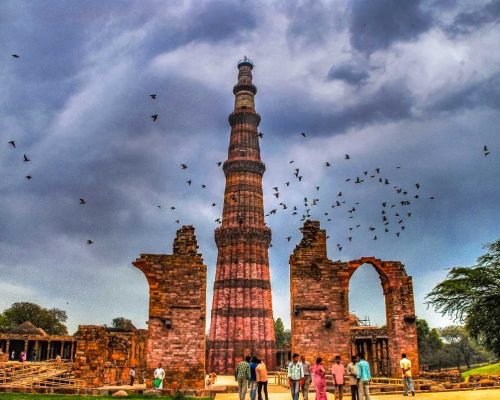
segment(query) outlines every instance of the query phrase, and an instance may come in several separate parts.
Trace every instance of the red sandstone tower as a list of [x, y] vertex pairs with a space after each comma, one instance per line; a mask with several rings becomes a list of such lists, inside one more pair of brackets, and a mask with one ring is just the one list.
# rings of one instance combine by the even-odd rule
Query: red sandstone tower
[[262, 178], [265, 168], [260, 156], [259, 138], [257, 128], [260, 122], [260, 115], [255, 111], [254, 98], [257, 90], [252, 81], [253, 62], [246, 57], [238, 63], [238, 82], [233, 89], [235, 96], [234, 112], [229, 115], [231, 130], [228, 157], [223, 166], [226, 179], [222, 225], [214, 231], [218, 252], [212, 309], [209, 342], [210, 347], [208, 360], [209, 370], [221, 373], [233, 373], [237, 363], [243, 359], [245, 355], [255, 355], [264, 361], [269, 370], [275, 369], [275, 339], [270, 280], [268, 250], [271, 240], [271, 230], [265, 225], [263, 201]]

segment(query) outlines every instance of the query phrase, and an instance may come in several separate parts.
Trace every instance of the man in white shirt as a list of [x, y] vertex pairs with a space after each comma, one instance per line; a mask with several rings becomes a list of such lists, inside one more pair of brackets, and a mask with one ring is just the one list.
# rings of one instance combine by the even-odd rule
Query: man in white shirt
[[158, 389], [163, 389], [163, 381], [165, 377], [165, 372], [160, 363], [158, 367], [154, 372], [155, 383], [154, 386]]
[[301, 355], [300, 359], [301, 361], [304, 373], [304, 382], [302, 388], [303, 400], [307, 400], [308, 399], [309, 389], [310, 384], [312, 380], [310, 369], [310, 363], [306, 360], [304, 355]]
[[347, 373], [349, 374], [349, 378], [351, 391], [351, 400], [358, 400], [358, 382], [357, 375], [358, 373], [356, 365], [356, 356], [352, 356], [351, 359], [351, 363], [348, 364], [347, 369]]

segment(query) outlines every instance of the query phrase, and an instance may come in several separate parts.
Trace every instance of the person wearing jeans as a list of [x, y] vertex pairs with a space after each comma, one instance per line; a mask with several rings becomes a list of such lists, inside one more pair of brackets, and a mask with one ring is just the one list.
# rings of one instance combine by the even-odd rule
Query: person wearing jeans
[[400, 361], [400, 367], [402, 371], [403, 387], [404, 392], [404, 396], [408, 396], [408, 388], [411, 392], [413, 397], [415, 394], [414, 387], [412, 381], [411, 365], [411, 361], [407, 358], [405, 353], [402, 354], [402, 358]]
[[299, 400], [300, 389], [302, 385], [304, 377], [304, 372], [303, 368], [302, 363], [298, 361], [299, 359], [299, 355], [295, 353], [292, 357], [292, 362], [289, 363], [288, 368], [288, 378], [290, 390], [291, 390], [292, 400]]
[[250, 364], [251, 379], [250, 380], [250, 399], [252, 400], [256, 400], [258, 385], [256, 377], [256, 368], [258, 364], [258, 359], [254, 355], [251, 359]]
[[245, 400], [248, 383], [250, 381], [251, 375], [249, 362], [252, 358], [248, 355], [245, 360], [241, 361], [237, 366], [235, 373], [235, 379], [237, 380], [239, 392], [239, 400]]

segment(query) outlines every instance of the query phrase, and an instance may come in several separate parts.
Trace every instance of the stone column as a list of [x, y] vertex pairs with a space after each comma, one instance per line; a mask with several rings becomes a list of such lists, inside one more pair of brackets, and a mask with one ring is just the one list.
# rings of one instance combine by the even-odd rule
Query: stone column
[[46, 360], [50, 360], [51, 358], [51, 341], [49, 340], [47, 344], [47, 353]]
[[61, 345], [60, 354], [61, 359], [63, 358], [64, 352], [64, 346], [65, 342], [63, 341], [61, 341]]
[[28, 350], [29, 340], [26, 339], [24, 342], [24, 351], [26, 355], [26, 359], [28, 359], [28, 353], [27, 355]]
[[6, 344], [6, 353], [9, 357], [10, 360], [10, 339], [7, 339]]

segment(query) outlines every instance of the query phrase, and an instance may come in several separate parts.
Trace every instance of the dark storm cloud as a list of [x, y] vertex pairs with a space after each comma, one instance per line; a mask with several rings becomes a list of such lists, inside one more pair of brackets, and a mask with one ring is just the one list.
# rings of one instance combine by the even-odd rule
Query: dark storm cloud
[[422, 1], [412, 0], [383, 0], [379, 1], [359, 0], [352, 1], [350, 24], [351, 44], [357, 50], [368, 53], [387, 48], [393, 43], [399, 41], [408, 41], [416, 39], [421, 33], [426, 31], [431, 27], [433, 19], [431, 14], [422, 8]]
[[[404, 82], [388, 82], [372, 93], [360, 94], [353, 103], [343, 107], [340, 103], [333, 106], [318, 103], [311, 99], [304, 103], [302, 97], [285, 97], [283, 101], [265, 105], [270, 120], [268, 123], [274, 132], [287, 137], [291, 132], [306, 131], [322, 136], [341, 133], [355, 126], [360, 127], [370, 123], [396, 121], [411, 117], [414, 100], [413, 95]], [[283, 113], [282, 108], [283, 103], [292, 109], [301, 109], [301, 114], [287, 114], [288, 118], [284, 120], [278, 117]]]
[[353, 63], [344, 63], [346, 64], [334, 65], [329, 70], [327, 77], [328, 80], [340, 80], [344, 81], [349, 84], [354, 85], [359, 85], [363, 83], [368, 79], [369, 75], [369, 70], [366, 65]]
[[479, 7], [470, 11], [459, 12], [458, 14], [454, 19], [452, 23], [445, 28], [447, 32], [453, 35], [464, 34], [468, 34], [481, 27], [487, 24], [494, 23], [498, 23], [500, 19], [500, 1], [494, 0], [481, 7]]
[[500, 110], [500, 76], [496, 75], [486, 80], [480, 82], [467, 84], [447, 91], [430, 104], [428, 108], [429, 112], [440, 111], [453, 111], [467, 109], [472, 109], [478, 107], [489, 107], [495, 109]]

